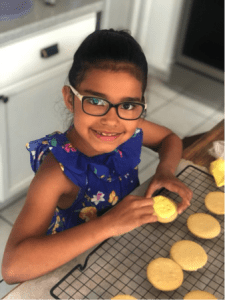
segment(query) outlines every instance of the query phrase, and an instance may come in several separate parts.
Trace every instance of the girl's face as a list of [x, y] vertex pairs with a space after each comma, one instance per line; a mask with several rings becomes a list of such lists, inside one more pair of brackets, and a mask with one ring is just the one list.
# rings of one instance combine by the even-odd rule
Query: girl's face
[[[88, 156], [93, 156], [110, 152], [129, 139], [134, 134], [135, 130], [138, 126], [141, 119], [135, 120], [125, 120], [119, 118], [114, 107], [110, 109], [106, 115], [102, 116], [91, 116], [82, 111], [82, 102], [74, 95], [74, 128], [68, 133], [68, 137], [73, 146], [83, 153]], [[88, 71], [84, 79], [77, 89], [80, 94], [89, 96], [93, 95], [101, 97], [109, 101], [114, 104], [120, 103], [129, 99], [134, 98], [133, 101], [137, 101], [137, 97], [141, 102], [142, 94], [142, 83], [129, 73], [124, 71], [117, 71], [93, 69]], [[64, 86], [63, 90], [64, 100], [67, 107], [72, 111], [73, 107], [71, 99], [70, 89]], [[108, 136], [116, 134], [116, 138], [112, 138], [101, 135], [99, 133], [107, 134]]]

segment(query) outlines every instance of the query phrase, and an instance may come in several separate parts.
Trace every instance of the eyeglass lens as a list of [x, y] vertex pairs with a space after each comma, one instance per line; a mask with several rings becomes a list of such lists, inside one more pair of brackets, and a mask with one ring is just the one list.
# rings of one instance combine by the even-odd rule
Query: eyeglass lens
[[[83, 110], [88, 114], [98, 116], [104, 115], [108, 110], [110, 106], [108, 102], [103, 99], [93, 97], [83, 98]], [[119, 105], [117, 110], [120, 117], [124, 119], [136, 119], [140, 117], [143, 111], [143, 107], [141, 104], [129, 102], [124, 102]]]

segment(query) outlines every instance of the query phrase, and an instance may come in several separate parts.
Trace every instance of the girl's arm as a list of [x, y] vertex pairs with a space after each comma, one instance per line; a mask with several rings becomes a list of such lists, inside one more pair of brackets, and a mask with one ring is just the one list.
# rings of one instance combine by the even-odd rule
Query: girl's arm
[[71, 190], [71, 183], [61, 170], [58, 163], [51, 154], [45, 158], [33, 180], [29, 188], [25, 204], [13, 227], [7, 243], [3, 259], [2, 270], [3, 277], [6, 282], [10, 284], [25, 281], [42, 275], [49, 272], [71, 260], [81, 253], [107, 238], [108, 236], [99, 221], [94, 221], [63, 232], [48, 236], [45, 235], [56, 208], [59, 197], [63, 194], [73, 194], [75, 199], [79, 189], [74, 184]]
[[181, 139], [177, 135], [167, 128], [153, 123], [146, 120], [142, 120], [141, 125], [143, 132], [143, 145], [149, 148], [158, 148], [158, 150], [160, 161], [157, 168], [154, 176], [145, 195], [147, 197], [151, 197], [154, 192], [159, 189], [163, 187], [167, 188], [167, 189], [180, 195], [183, 200], [178, 206], [178, 213], [183, 212], [190, 204], [193, 192], [174, 175], [177, 167], [182, 156], [182, 152], [183, 148]]
[[9, 284], [21, 282], [35, 278], [45, 274], [51, 271], [73, 259], [80, 254], [110, 237], [127, 232], [145, 223], [158, 221], [156, 217], [152, 215], [153, 211], [152, 204], [154, 203], [143, 197], [127, 196], [121, 202], [108, 212], [102, 216], [83, 224], [53, 235], [46, 236], [47, 230], [53, 216], [59, 197], [63, 194], [73, 194], [75, 198], [79, 188], [71, 184], [70, 180], [63, 174], [57, 162], [51, 153], [45, 159], [41, 165], [30, 186], [25, 204], [13, 227], [6, 246], [2, 266], [2, 274], [5, 281]]

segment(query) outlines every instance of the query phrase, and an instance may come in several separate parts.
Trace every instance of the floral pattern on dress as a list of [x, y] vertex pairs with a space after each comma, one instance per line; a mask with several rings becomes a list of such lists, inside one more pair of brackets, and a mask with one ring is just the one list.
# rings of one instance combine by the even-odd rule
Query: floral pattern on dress
[[62, 163], [59, 163], [59, 165], [62, 171], [64, 172], [64, 167]]
[[56, 147], [57, 145], [57, 139], [55, 138], [51, 139], [50, 142], [51, 146]]
[[137, 135], [138, 134], [139, 134], [141, 130], [138, 128], [135, 130], [135, 132], [132, 137], [136, 137]]
[[63, 217], [61, 218], [59, 214], [59, 210], [60, 209], [56, 208], [54, 218], [55, 216], [55, 221], [52, 223], [48, 229], [49, 231], [50, 229], [52, 233], [50, 234], [55, 234], [59, 231], [60, 231], [64, 230], [65, 220], [65, 218]]
[[120, 157], [123, 158], [123, 155], [121, 150], [117, 149], [113, 150], [116, 151], [118, 154], [119, 152]]
[[99, 191], [98, 191], [96, 195], [95, 194], [91, 200], [92, 203], [93, 201], [96, 206], [97, 204], [98, 206], [99, 202], [103, 202], [106, 200], [104, 198], [105, 194]]
[[74, 152], [78, 151], [70, 144], [72, 143], [68, 143], [63, 146], [61, 147], [68, 153], [70, 153], [70, 151]]
[[97, 211], [96, 207], [90, 206], [92, 207], [86, 207], [82, 208], [79, 214], [79, 218], [84, 219], [82, 220], [86, 220], [84, 221], [87, 222], [96, 218], [97, 218]]
[[118, 196], [117, 196], [115, 191], [114, 190], [110, 193], [108, 202], [112, 204], [113, 205], [115, 205], [118, 201], [119, 200]]

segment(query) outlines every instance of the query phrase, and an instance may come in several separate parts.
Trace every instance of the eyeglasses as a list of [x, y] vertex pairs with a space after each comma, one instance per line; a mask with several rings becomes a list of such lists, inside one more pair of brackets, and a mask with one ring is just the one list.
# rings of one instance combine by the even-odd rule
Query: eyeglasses
[[107, 100], [94, 96], [86, 96], [79, 94], [79, 92], [70, 85], [68, 85], [71, 89], [73, 93], [77, 96], [82, 103], [82, 108], [85, 113], [89, 115], [96, 116], [101, 116], [106, 115], [111, 108], [115, 106], [117, 114], [121, 119], [130, 120], [135, 120], [141, 117], [144, 111], [145, 112], [147, 108], [147, 104], [146, 103], [134, 102], [124, 102], [116, 104], [113, 104]]

